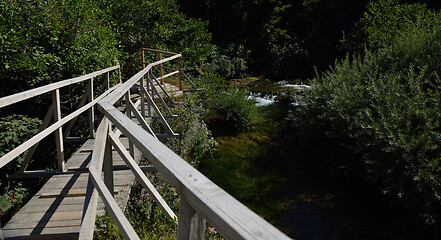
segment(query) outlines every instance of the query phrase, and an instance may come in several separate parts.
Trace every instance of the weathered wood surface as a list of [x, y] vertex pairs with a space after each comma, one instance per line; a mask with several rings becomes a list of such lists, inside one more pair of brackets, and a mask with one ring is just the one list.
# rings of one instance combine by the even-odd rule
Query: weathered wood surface
[[[25, 151], [33, 146], [46, 137], [50, 134], [54, 132], [66, 123], [73, 119], [83, 112], [87, 110], [93, 106], [105, 96], [107, 95], [103, 94], [87, 104], [73, 112], [51, 125], [28, 140], [4, 155], [0, 159], [0, 168], [8, 163], [13, 160]], [[118, 84], [107, 91], [110, 92], [114, 89], [120, 85]]]
[[42, 94], [47, 93], [60, 88], [73, 84], [90, 79], [91, 78], [102, 74], [108, 72], [118, 69], [121, 66], [117, 65], [118, 66], [111, 67], [98, 71], [82, 76], [61, 81], [40, 87], [30, 90], [23, 92], [0, 98], [0, 108], [31, 98]]
[[[178, 86], [164, 82], [163, 84], [158, 84], [155, 82], [154, 81], [155, 84], [154, 85], [156, 89], [155, 94], [153, 98], [156, 99], [158, 99], [157, 94], [159, 94], [161, 95], [163, 99], [170, 99], [168, 98], [174, 99], [178, 99], [182, 97], [184, 91], [181, 91]], [[134, 98], [138, 98], [140, 94], [136, 93], [135, 94], [131, 94], [131, 97]]]
[[[78, 169], [84, 169], [88, 167], [90, 163], [92, 153], [89, 149], [93, 149], [94, 139], [90, 139], [66, 162], [65, 167], [67, 171], [64, 173], [57, 174], [50, 178], [38, 193], [8, 222], [2, 230], [4, 239], [37, 239], [42, 238], [65, 239], [77, 239], [81, 223], [87, 186], [89, 177], [89, 173], [84, 171], [72, 171]], [[114, 172], [115, 194], [115, 198], [120, 208], [123, 208], [127, 203], [130, 187], [134, 179], [133, 173], [129, 170], [119, 170]], [[126, 165], [124, 161], [116, 151], [112, 151], [113, 163], [114, 166]], [[104, 208], [104, 204], [99, 197], [97, 214], [102, 215], [105, 213]], [[125, 138], [118, 139], [123, 143], [124, 147], [128, 148], [128, 140]], [[140, 161], [141, 155], [137, 150], [135, 156], [136, 161]]]
[[[115, 108], [112, 102], [115, 97], [109, 94], [99, 105], [107, 118], [126, 136], [131, 139], [136, 146], [150, 162], [154, 164], [156, 169], [161, 173], [176, 187], [182, 198], [192, 208], [205, 219], [216, 227], [225, 238], [230, 239], [291, 239], [253, 212], [219, 187], [168, 148]], [[199, 221], [188, 221], [193, 217], [188, 217], [184, 226], [190, 226], [190, 230], [182, 230], [185, 237], [199, 231], [192, 229], [198, 229], [199, 227], [193, 225]]]

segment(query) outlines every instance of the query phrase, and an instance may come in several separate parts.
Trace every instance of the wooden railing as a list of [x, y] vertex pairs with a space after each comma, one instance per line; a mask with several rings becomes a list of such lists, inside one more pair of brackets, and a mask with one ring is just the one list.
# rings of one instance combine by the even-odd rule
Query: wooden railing
[[[177, 61], [177, 66], [173, 67], [172, 65], [168, 66], [164, 65], [164, 62], [158, 65], [153, 66], [149, 73], [153, 74], [153, 68], [157, 68], [159, 72], [158, 74], [161, 85], [164, 83], [164, 79], [171, 77], [178, 74], [179, 85], [179, 89], [185, 92], [203, 91], [203, 89], [197, 88], [195, 84], [184, 73], [181, 68], [181, 59], [180, 54], [175, 53], [166, 51], [152, 49], [146, 48], [140, 48], [124, 69], [123, 74], [129, 73], [137, 66], [141, 67], [141, 69], [145, 69], [147, 64], [150, 64], [146, 60], [146, 53], [153, 53], [157, 55], [157, 60], [160, 61], [166, 56], [174, 56], [179, 55], [179, 57], [174, 59]], [[190, 88], [186, 89], [183, 89], [182, 81], [186, 81]], [[171, 61], [166, 61], [169, 63]]]
[[[4, 107], [38, 96], [49, 93], [52, 93], [52, 103], [37, 134], [14, 149], [4, 155], [0, 159], [0, 169], [4, 166], [26, 151], [29, 150], [26, 154], [25, 158], [19, 170], [14, 177], [33, 177], [45, 175], [51, 175], [57, 172], [61, 172], [65, 171], [64, 166], [64, 141], [79, 141], [85, 139], [81, 137], [69, 137], [69, 134], [76, 120], [81, 113], [88, 111], [89, 113], [88, 119], [90, 132], [90, 137], [94, 137], [94, 126], [95, 116], [94, 109], [97, 102], [101, 100], [109, 93], [121, 84], [121, 78], [120, 65], [111, 67], [82, 76], [61, 81], [12, 95], [0, 98], [0, 108]], [[57, 152], [57, 162], [58, 170], [41, 170], [25, 171], [40, 141], [49, 135], [54, 132]], [[88, 80], [88, 86], [78, 106], [78, 109], [66, 116], [62, 117], [61, 113], [60, 90], [59, 89]], [[95, 99], [94, 97], [94, 78], [106, 74], [100, 91]], [[110, 85], [110, 73], [118, 69], [118, 84], [112, 87]], [[69, 122], [69, 124], [63, 133], [63, 125]], [[53, 125], [49, 125], [53, 118]]]
[[[154, 106], [153, 98], [145, 86], [152, 82], [151, 69], [169, 61], [180, 59], [181, 54], [175, 54], [171, 56], [149, 64], [139, 72], [98, 102], [98, 108], [105, 115], [98, 128], [89, 173], [89, 189], [80, 234], [80, 239], [92, 239], [98, 195], [103, 199], [106, 207], [125, 239], [139, 239], [134, 230], [112, 196], [113, 190], [113, 172], [111, 155], [112, 145], [135, 175], [138, 180], [155, 200], [158, 205], [168, 217], [177, 220], [175, 215], [143, 173], [141, 169], [133, 160], [133, 148], [135, 147], [154, 165], [156, 170], [165, 176], [170, 183], [176, 187], [181, 197], [178, 224], [177, 239], [203, 239], [205, 231], [205, 220], [209, 221], [226, 239], [289, 239], [288, 237], [249, 209], [216, 185], [210, 180], [163, 144], [158, 139], [148, 126], [141, 121], [141, 126], [131, 120], [131, 114], [138, 116], [138, 120], [146, 116], [146, 105]], [[130, 101], [130, 90], [135, 84], [139, 84], [141, 97], [135, 104]], [[122, 134], [127, 137], [130, 143], [129, 153], [117, 138]], [[123, 99], [125, 97], [126, 107], [125, 115], [114, 106]], [[101, 172], [104, 168], [104, 180], [101, 179]], [[139, 103], [141, 111], [136, 110]]]
[[[114, 190], [113, 177], [112, 150], [114, 148], [134, 174], [139, 182], [150, 194], [166, 216], [175, 220], [178, 225], [177, 239], [203, 239], [205, 230], [205, 221], [210, 222], [226, 239], [289, 239], [288, 237], [227, 193], [158, 140], [162, 137], [177, 137], [166, 121], [166, 117], [175, 117], [166, 105], [154, 83], [159, 81], [153, 74], [152, 69], [181, 58], [181, 54], [173, 54], [168, 57], [149, 64], [139, 72], [125, 82], [110, 87], [109, 80], [111, 71], [120, 69], [118, 65], [80, 77], [66, 80], [6, 97], [0, 99], [0, 108], [46, 93], [52, 93], [52, 104], [45, 118], [38, 134], [0, 158], [0, 168], [7, 164], [24, 152], [29, 149], [28, 154], [32, 155], [35, 147], [43, 139], [55, 131], [58, 157], [58, 171], [25, 171], [30, 159], [27, 157], [19, 173], [21, 177], [30, 176], [39, 176], [64, 170], [63, 139], [68, 140], [68, 133], [72, 123], [82, 112], [89, 111], [90, 136], [95, 138], [89, 170], [89, 180], [79, 236], [80, 239], [92, 239], [95, 225], [98, 197], [102, 199], [106, 207], [125, 239], [139, 239], [134, 230], [113, 197]], [[179, 220], [143, 172], [143, 168], [133, 160], [136, 147], [170, 183], [175, 186], [181, 196], [179, 214]], [[89, 80], [87, 89], [76, 111], [61, 118], [60, 99], [60, 88]], [[168, 131], [164, 134], [155, 134], [146, 119], [154, 117], [159, 119]], [[93, 78], [106, 73], [102, 93], [94, 99], [93, 86]], [[94, 128], [94, 109], [96, 105], [103, 116], [96, 132]], [[131, 100], [130, 89], [136, 85], [140, 88], [139, 97], [135, 103]], [[129, 152], [122, 144], [119, 139], [122, 134], [129, 139]], [[156, 104], [155, 98], [161, 103], [168, 115], [164, 116]], [[125, 103], [124, 113], [116, 108]], [[63, 134], [63, 125], [71, 121]], [[140, 125], [131, 120], [136, 117]], [[52, 117], [55, 123], [48, 126]], [[104, 180], [100, 177], [104, 171]]]

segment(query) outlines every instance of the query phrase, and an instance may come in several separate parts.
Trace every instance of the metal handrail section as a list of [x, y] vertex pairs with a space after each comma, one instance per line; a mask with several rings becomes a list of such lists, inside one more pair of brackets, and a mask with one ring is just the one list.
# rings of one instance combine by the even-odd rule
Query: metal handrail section
[[[178, 224], [178, 239], [203, 239], [205, 228], [205, 221], [210, 222], [226, 239], [291, 239], [248, 208], [215, 184], [187, 162], [167, 147], [150, 133], [121, 112], [114, 106], [122, 97], [126, 96], [132, 86], [143, 79], [153, 66], [157, 66], [165, 62], [181, 57], [180, 53], [156, 62], [151, 63], [97, 103], [98, 107], [109, 123], [115, 127], [116, 131], [124, 134], [135, 147], [154, 165], [156, 170], [165, 176], [170, 183], [175, 186], [181, 197]], [[130, 239], [138, 239], [132, 228], [125, 225], [128, 221], [120, 218], [125, 218], [121, 211], [114, 210], [111, 203], [105, 203], [124, 237]], [[99, 180], [93, 180], [95, 188], [102, 192], [101, 197], [109, 196], [112, 190], [98, 189], [105, 187]], [[109, 129], [107, 139], [113, 143], [117, 140]], [[124, 155], [128, 158], [129, 154], [120, 152]], [[92, 176], [97, 175], [96, 171]]]
[[[119, 70], [121, 66], [117, 65], [108, 68], [91, 73], [86, 75], [57, 82], [1, 98], [0, 99], [0, 108], [4, 107], [47, 93], [52, 93], [52, 104], [48, 111], [41, 127], [38, 133], [12, 150], [7, 153], [0, 158], [0, 169], [4, 166], [26, 151], [31, 148], [23, 163], [21, 168], [17, 174], [18, 177], [23, 177], [27, 166], [39, 142], [50, 134], [55, 132], [56, 143], [57, 147], [58, 170], [64, 172], [64, 143], [62, 126], [67, 123], [77, 118], [82, 112], [89, 111], [89, 125], [92, 133], [94, 130], [93, 124], [94, 118], [93, 107], [108, 94], [118, 87], [120, 83], [110, 88], [109, 78], [110, 71]], [[64, 117], [61, 117], [60, 89], [67, 86], [82, 82], [88, 80], [89, 84], [84, 97], [85, 101], [80, 105], [78, 109]], [[102, 94], [95, 98], [93, 96], [93, 78], [107, 73], [107, 78], [103, 84], [107, 85], [107, 91], [103, 90]], [[30, 172], [31, 177], [37, 177], [43, 175], [52, 175], [58, 171], [39, 170]], [[48, 126], [53, 117], [54, 123]], [[86, 105], [86, 99], [90, 100]], [[120, 77], [120, 71], [118, 72]]]

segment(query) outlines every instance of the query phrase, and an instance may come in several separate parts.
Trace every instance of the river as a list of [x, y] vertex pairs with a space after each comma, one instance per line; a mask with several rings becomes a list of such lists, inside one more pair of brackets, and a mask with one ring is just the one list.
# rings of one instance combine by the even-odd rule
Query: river
[[289, 98], [283, 96], [292, 91], [304, 91], [309, 88], [298, 81], [288, 82], [273, 82], [269, 80], [260, 80], [248, 85], [252, 97], [256, 98], [262, 118], [248, 132], [237, 132], [229, 130], [214, 119], [205, 120], [218, 145], [214, 150], [201, 161], [200, 169], [209, 178], [244, 204], [291, 237], [297, 239], [408, 239], [407, 225], [402, 223], [400, 210], [384, 204], [372, 188], [359, 181], [338, 177], [332, 173], [328, 172], [328, 168], [317, 165], [317, 160], [312, 161], [310, 152], [295, 145], [292, 140], [292, 134], [286, 130], [286, 116], [290, 108], [301, 107], [302, 102], [294, 102]]

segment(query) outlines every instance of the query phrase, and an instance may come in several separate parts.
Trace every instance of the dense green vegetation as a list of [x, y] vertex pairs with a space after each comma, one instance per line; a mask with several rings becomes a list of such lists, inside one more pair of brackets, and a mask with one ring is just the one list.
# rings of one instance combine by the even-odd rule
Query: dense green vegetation
[[439, 14], [434, 10], [429, 8], [425, 5], [421, 4], [399, 4], [400, 0], [390, 0], [386, 1], [371, 1], [367, 6], [367, 10], [356, 24], [353, 31], [348, 38], [343, 37], [341, 43], [341, 47], [349, 52], [362, 54], [365, 48], [372, 50], [376, 50], [393, 44], [402, 34], [415, 29], [430, 31], [434, 26], [439, 23]]
[[[369, 5], [368, 11], [359, 23], [364, 27], [359, 31], [366, 33], [365, 42], [369, 48], [360, 56], [349, 57], [336, 63], [332, 69], [319, 75], [313, 82], [313, 88], [301, 99], [306, 103], [305, 107], [299, 108], [289, 116], [297, 138], [302, 140], [305, 147], [326, 149], [320, 157], [336, 172], [354, 177], [361, 177], [378, 187], [378, 192], [393, 202], [419, 217], [412, 220], [433, 224], [439, 224], [441, 192], [440, 161], [441, 154], [438, 142], [441, 135], [439, 110], [441, 99], [439, 71], [440, 67], [441, 33], [439, 26], [439, 14], [420, 5], [397, 4], [397, 1], [379, 1]], [[397, 21], [398, 17], [402, 18], [419, 19], [419, 21]], [[383, 17], [383, 9], [388, 9], [388, 17]], [[392, 29], [383, 27], [392, 25]]]
[[0, 36], [1, 42], [0, 59], [1, 63], [0, 72], [2, 77], [1, 86], [1, 94], [5, 95], [80, 75], [105, 67], [114, 65], [120, 54], [117, 48], [116, 33], [102, 20], [105, 16], [105, 12], [89, 1], [73, 1], [69, 2], [59, 1], [0, 1]]
[[[31, 118], [21, 115], [11, 115], [9, 116], [0, 118], [0, 156], [2, 156], [16, 147], [25, 140], [30, 138], [36, 133], [38, 128], [41, 123], [40, 119]], [[17, 207], [21, 202], [27, 193], [27, 190], [20, 181], [15, 181], [7, 178], [12, 174], [18, 170], [24, 160], [24, 156], [19, 156], [17, 160], [13, 164], [9, 164], [2, 169], [2, 174], [0, 177], [0, 189], [2, 189], [0, 197], [0, 215], [4, 215], [11, 207]]]
[[118, 49], [123, 53], [123, 61], [128, 61], [138, 49], [145, 47], [164, 50], [181, 53], [185, 58], [183, 65], [183, 70], [195, 70], [199, 68], [201, 63], [214, 52], [214, 47], [211, 43], [211, 35], [207, 30], [208, 22], [204, 22], [193, 18], [188, 18], [180, 11], [176, 0], [162, 0], [148, 1], [140, 0], [130, 1], [104, 0], [98, 5], [102, 9], [106, 9], [108, 25], [113, 27], [118, 36], [119, 45]]
[[[176, 1], [161, 0], [151, 1], [115, 1], [111, 0], [93, 1], [80, 0], [76, 1], [23, 1], [5, 0], [0, 2], [0, 74], [2, 78], [0, 82], [0, 97], [23, 91], [50, 83], [82, 75], [120, 63], [123, 67], [140, 47], [156, 48], [182, 53], [186, 56], [182, 64], [185, 70], [196, 70], [201, 62], [209, 56], [215, 47], [210, 43], [211, 35], [207, 30], [207, 22], [189, 18], [179, 11]], [[38, 129], [37, 118], [42, 119], [50, 104], [50, 95], [32, 99], [32, 104], [25, 102], [1, 109], [1, 156], [31, 136]], [[1, 180], [0, 190], [1, 196], [1, 217], [8, 216], [13, 212], [3, 215], [12, 206], [20, 206], [22, 199], [33, 185], [28, 181], [9, 181], [5, 179], [17, 170], [15, 161], [0, 170]], [[70, 100], [62, 104], [63, 113], [71, 111], [78, 101], [78, 96], [83, 93], [86, 86], [79, 84], [62, 95]], [[47, 164], [54, 156], [49, 153], [54, 150], [45, 145], [39, 148], [48, 150], [48, 154], [34, 157], [40, 168], [53, 168], [53, 164]], [[13, 113], [26, 115], [9, 116]], [[18, 164], [23, 160], [19, 157]]]
[[[26, 1], [0, 0], [0, 97], [83, 74], [119, 63], [124, 67], [139, 48], [145, 47], [183, 53], [182, 66], [206, 92], [195, 94], [175, 109], [182, 117], [170, 123], [182, 137], [167, 141], [167, 145], [195, 166], [208, 156], [213, 159], [212, 146], [216, 144], [202, 118], [222, 125], [238, 136], [252, 136], [256, 138], [243, 147], [251, 151], [253, 142], [266, 141], [254, 127], [264, 123], [248, 93], [235, 85], [231, 78], [240, 78], [239, 82], [247, 82], [246, 75], [262, 76], [280, 79], [313, 78], [310, 90], [299, 96], [292, 96], [293, 100], [300, 102], [284, 119], [290, 124], [273, 126], [282, 131], [289, 130], [293, 136], [291, 144], [311, 154], [307, 157], [324, 171], [375, 189], [376, 197], [403, 211], [416, 227], [437, 226], [441, 217], [441, 178], [440, 174], [441, 104], [441, 17], [439, 1], [400, 0], [301, 0], [295, 1], [255, 0], [184, 0], [124, 1], [110, 0], [88, 1]], [[35, 133], [42, 117], [50, 102], [47, 97], [42, 97], [32, 106], [0, 109], [0, 156]], [[164, 219], [144, 192], [135, 188], [128, 212], [138, 231], [161, 232], [153, 237], [174, 238], [173, 222]], [[2, 217], [12, 207], [20, 205], [28, 190], [24, 182], [7, 180], [24, 158], [20, 157], [17, 161], [1, 169], [0, 200]], [[117, 236], [107, 218], [99, 222], [101, 237]], [[158, 180], [166, 197], [177, 208], [177, 195], [164, 181]], [[70, 102], [63, 105], [63, 111], [70, 111], [75, 102]], [[229, 145], [214, 153], [233, 152]], [[74, 99], [83, 86], [69, 92]], [[154, 121], [153, 127], [159, 130], [162, 126]], [[240, 160], [234, 158], [230, 163], [239, 165]], [[24, 114], [25, 109], [27, 115], [8, 115], [12, 113]]]
[[[270, 77], [302, 77], [311, 76], [314, 72], [314, 65], [321, 69], [326, 68], [338, 54], [336, 46], [341, 36], [342, 31], [349, 31], [351, 26], [359, 17], [367, 1], [336, 0], [330, 1], [323, 0], [279, 1], [266, 0], [262, 1], [242, 0], [213, 1], [203, 0], [180, 0], [179, 2], [190, 16], [201, 17], [210, 21], [209, 29], [213, 34], [214, 43], [220, 46], [220, 54], [224, 60], [235, 62], [237, 58], [246, 63], [247, 71], [257, 74], [264, 74]], [[236, 67], [236, 75], [242, 73], [242, 69]]]

